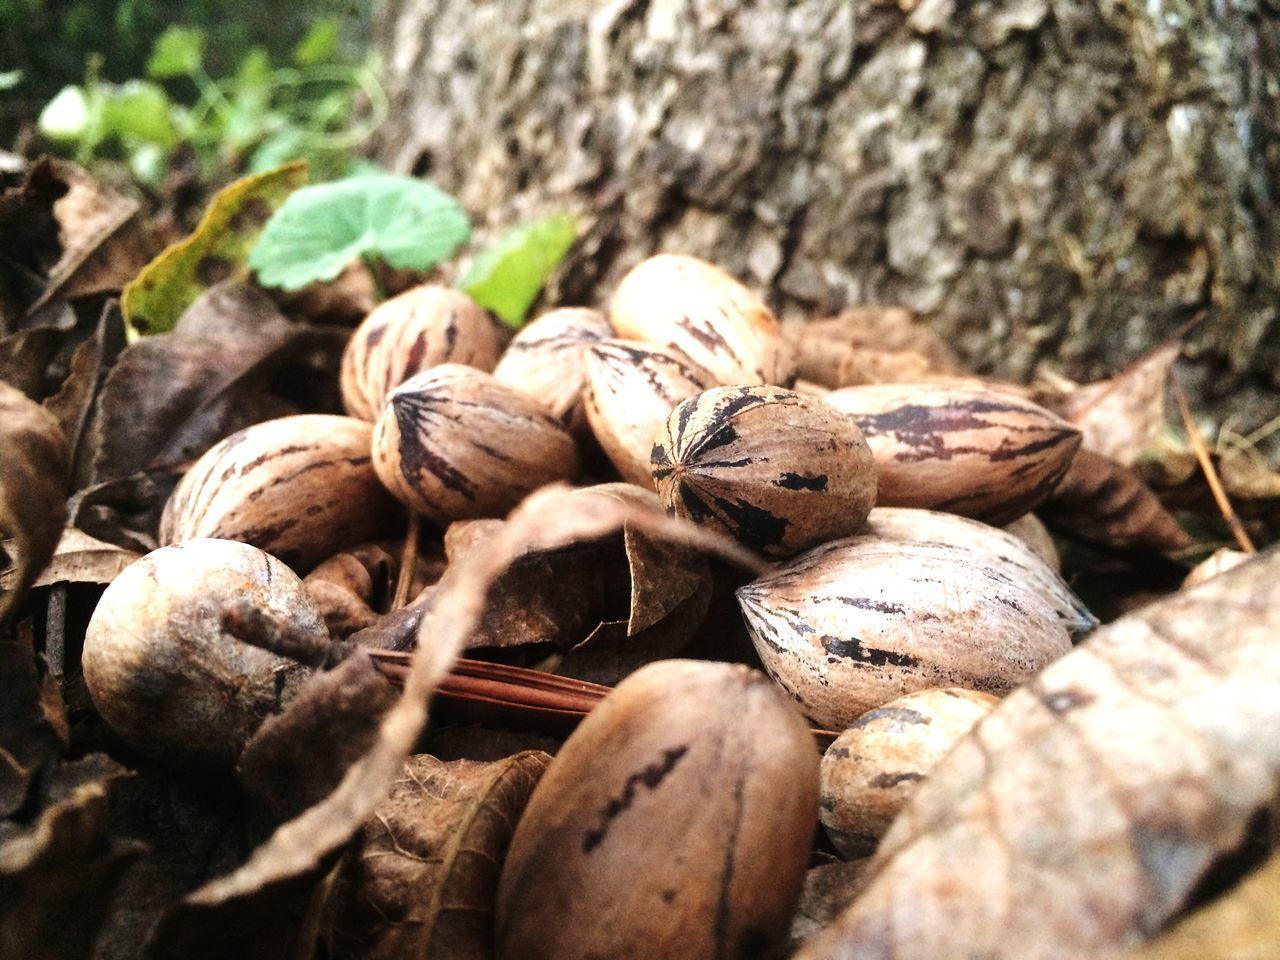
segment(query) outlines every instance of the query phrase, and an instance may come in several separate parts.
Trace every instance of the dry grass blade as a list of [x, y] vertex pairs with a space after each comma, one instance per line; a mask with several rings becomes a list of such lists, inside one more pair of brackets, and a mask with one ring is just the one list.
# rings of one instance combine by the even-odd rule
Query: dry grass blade
[[1219, 509], [1243, 551], [1249, 554], [1257, 553], [1256, 548], [1245, 530], [1232, 506], [1193, 418], [1186, 396], [1176, 375], [1171, 373], [1170, 381], [1177, 405], [1194, 452]]

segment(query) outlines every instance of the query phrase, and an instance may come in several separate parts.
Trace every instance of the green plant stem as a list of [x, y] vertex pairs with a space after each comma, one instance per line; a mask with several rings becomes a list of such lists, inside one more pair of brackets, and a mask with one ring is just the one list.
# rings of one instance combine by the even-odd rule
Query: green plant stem
[[380, 263], [377, 257], [367, 254], [361, 258], [370, 277], [376, 303], [382, 303], [387, 299], [388, 293], [381, 278]]

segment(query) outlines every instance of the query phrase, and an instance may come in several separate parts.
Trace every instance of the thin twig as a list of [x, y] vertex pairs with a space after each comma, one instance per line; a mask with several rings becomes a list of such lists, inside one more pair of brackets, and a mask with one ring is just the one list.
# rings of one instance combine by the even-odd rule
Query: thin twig
[[395, 611], [404, 608], [410, 600], [409, 594], [416, 572], [420, 526], [419, 514], [410, 511], [405, 542], [401, 558], [396, 587], [390, 610]]
[[1249, 537], [1232, 506], [1193, 418], [1187, 398], [1175, 373], [1171, 371], [1170, 384], [1192, 447], [1220, 511], [1242, 550], [1250, 555], [1256, 553], [1256, 548]]

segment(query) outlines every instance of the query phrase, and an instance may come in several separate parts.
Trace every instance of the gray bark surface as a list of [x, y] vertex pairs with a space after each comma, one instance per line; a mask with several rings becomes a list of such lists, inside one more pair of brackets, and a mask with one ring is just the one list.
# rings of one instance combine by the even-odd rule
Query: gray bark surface
[[1193, 337], [1197, 386], [1248, 422], [1280, 412], [1280, 238], [1280, 12], [1264, 0], [1056, 0], [845, 2], [838, 0], [613, 0], [386, 0], [380, 13], [379, 40], [393, 112], [377, 148], [385, 165], [429, 176], [460, 199], [483, 225], [508, 225], [549, 209], [571, 209], [582, 216], [586, 235], [554, 283], [551, 301], [599, 303], [628, 266], [657, 249], [702, 254], [762, 290], [785, 318], [820, 315], [850, 304], [904, 304], [923, 314], [978, 369], [1024, 378], [1046, 357], [1077, 380], [1106, 376], [1204, 309], [1209, 312]]

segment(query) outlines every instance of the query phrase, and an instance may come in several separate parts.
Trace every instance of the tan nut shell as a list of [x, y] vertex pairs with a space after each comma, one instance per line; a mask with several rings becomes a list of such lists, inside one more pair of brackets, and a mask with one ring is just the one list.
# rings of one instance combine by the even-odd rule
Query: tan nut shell
[[1007, 523], [1038, 506], [1053, 490], [1069, 467], [1082, 439], [1079, 430], [1051, 412], [1027, 400], [985, 388], [912, 384], [845, 387], [826, 395], [826, 401], [852, 418], [862, 431], [875, 456], [879, 472], [880, 506], [903, 506], [940, 510], [980, 519], [996, 525]]
[[561, 308], [544, 314], [520, 330], [512, 340], [493, 372], [495, 378], [534, 397], [554, 416], [575, 433], [587, 427], [584, 398], [587, 387], [586, 354], [591, 345], [612, 336], [612, 329], [602, 312], [586, 308]]
[[232, 602], [247, 602], [266, 617], [284, 622], [300, 633], [325, 638], [325, 624], [298, 577], [279, 560], [249, 545], [227, 540], [197, 539], [158, 549], [131, 564], [107, 587], [92, 616], [85, 635], [82, 660], [85, 681], [94, 702], [106, 722], [137, 750], [168, 765], [206, 776], [230, 771], [250, 735], [266, 717], [278, 711], [307, 672], [301, 665], [231, 636], [223, 628], [219, 612]]
[[390, 392], [412, 375], [444, 362], [462, 363], [489, 372], [497, 362], [502, 349], [501, 334], [486, 312], [464, 293], [441, 286], [423, 285], [409, 290], [382, 303], [367, 315], [350, 339], [343, 356], [340, 381], [344, 405], [351, 415], [371, 422], [377, 419]]
[[341, 549], [375, 537], [396, 512], [396, 506], [379, 482], [371, 463], [372, 426], [356, 418], [311, 414], [279, 418], [250, 426], [220, 441], [195, 462], [172, 493], [160, 521], [159, 542], [164, 545], [199, 537], [223, 538], [253, 544], [303, 573]]
[[775, 955], [784, 941], [804, 876], [817, 810], [817, 753], [802, 719], [762, 674], [740, 665], [671, 660], [644, 667], [623, 681], [581, 724], [556, 756], [535, 791], [516, 830], [500, 880], [496, 912], [498, 955], [505, 960], [584, 960], [606, 956], [676, 960]]
[[588, 388], [585, 403], [588, 421], [601, 447], [624, 479], [647, 488], [653, 488], [650, 459], [657, 433], [678, 403], [716, 384], [714, 378], [678, 351], [637, 342], [612, 339], [592, 346], [587, 353]]
[[621, 279], [610, 304], [610, 320], [618, 336], [676, 348], [713, 375], [718, 383], [729, 385], [771, 383], [789, 386], [796, 379], [792, 351], [783, 342], [780, 324], [756, 295], [720, 268], [695, 257], [661, 253], [640, 262]]
[[381, 481], [397, 498], [442, 527], [457, 519], [503, 516], [530, 492], [546, 484], [575, 478], [581, 468], [576, 448], [567, 430], [531, 397], [496, 380], [492, 375], [461, 364], [443, 364], [417, 375], [394, 390], [376, 426], [373, 439], [374, 466]]
[[1007, 693], [1070, 649], [1072, 636], [1091, 629], [1097, 623], [1061, 579], [1014, 536], [981, 523], [949, 514], [899, 508], [876, 508], [858, 535], [819, 546], [790, 560], [736, 592], [748, 629], [766, 669], [815, 722], [832, 729], [844, 729], [864, 712], [906, 693], [931, 687], [955, 686], [999, 694]]
[[862, 715], [826, 750], [821, 765], [821, 796], [820, 819], [832, 843], [843, 856], [851, 859], [870, 855], [889, 826], [919, 784], [951, 747], [1000, 701], [988, 694], [957, 688], [927, 689], [895, 699]]
[[717, 387], [679, 403], [658, 433], [652, 452], [653, 477], [667, 512], [726, 532], [745, 546], [774, 558], [787, 557], [816, 544], [855, 533], [862, 525], [876, 500], [876, 467], [870, 451], [857, 426], [819, 399], [774, 386]]

